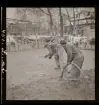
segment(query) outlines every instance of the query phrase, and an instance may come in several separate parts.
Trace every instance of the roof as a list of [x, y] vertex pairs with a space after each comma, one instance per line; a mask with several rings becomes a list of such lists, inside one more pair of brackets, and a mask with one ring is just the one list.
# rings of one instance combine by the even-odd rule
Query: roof
[[[85, 18], [75, 19], [75, 21], [84, 20], [89, 19], [93, 19], [94, 21], [94, 18], [88, 17], [89, 18]], [[73, 21], [74, 21], [74, 19], [70, 20]]]
[[6, 20], [7, 20], [11, 21], [9, 20], [13, 21], [24, 22], [33, 23], [31, 21], [27, 20], [24, 21], [24, 20], [13, 19], [11, 18], [6, 18]]
[[[79, 24], [75, 26], [86, 26], [91, 25], [95, 25], [95, 23], [87, 23], [83, 24]], [[64, 25], [65, 27], [69, 27], [70, 26], [71, 28], [71, 25], [66, 26], [68, 25]]]
[[42, 35], [38, 36], [34, 35], [29, 35], [31, 36], [26, 36], [31, 39], [35, 39], [38, 38], [36, 39], [44, 38], [48, 38], [52, 36], [46, 36]]

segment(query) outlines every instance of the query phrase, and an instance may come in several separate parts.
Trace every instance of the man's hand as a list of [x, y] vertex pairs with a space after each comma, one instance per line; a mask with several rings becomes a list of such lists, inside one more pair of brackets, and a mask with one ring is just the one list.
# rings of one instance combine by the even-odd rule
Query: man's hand
[[43, 56], [46, 58], [49, 56], [47, 55]]
[[49, 59], [53, 58], [51, 57], [53, 56], [49, 56]]
[[49, 57], [50, 60], [52, 58], [52, 56], [47, 55], [43, 56], [46, 58]]

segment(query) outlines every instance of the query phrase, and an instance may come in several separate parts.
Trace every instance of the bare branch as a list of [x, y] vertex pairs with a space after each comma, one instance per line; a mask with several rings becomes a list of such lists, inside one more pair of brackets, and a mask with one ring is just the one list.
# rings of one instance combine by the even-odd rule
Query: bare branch
[[51, 14], [49, 8], [47, 8], [47, 9], [49, 13], [50, 14]]
[[43, 9], [39, 8], [41, 11], [47, 15], [50, 15], [43, 10]]
[[50, 18], [50, 25], [52, 34], [54, 37], [53, 28], [53, 22], [52, 15], [49, 8], [47, 8]]
[[[77, 13], [77, 14], [81, 14], [77, 11], [76, 7], [75, 9]], [[79, 15], [78, 24], [79, 26], [79, 21], [80, 17]]]
[[[85, 13], [83, 12], [84, 17], [86, 18]], [[86, 20], [87, 25], [88, 23], [87, 18]], [[83, 11], [82, 9], [79, 10]]]
[[71, 23], [70, 17], [68, 12], [66, 8], [65, 8], [68, 18], [69, 21], [71, 26], [73, 26]]

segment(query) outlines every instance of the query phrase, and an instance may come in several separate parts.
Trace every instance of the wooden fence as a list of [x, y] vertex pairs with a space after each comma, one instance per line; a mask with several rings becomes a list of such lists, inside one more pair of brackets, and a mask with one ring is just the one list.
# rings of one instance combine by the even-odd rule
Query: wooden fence
[[[35, 40], [31, 39], [27, 40], [29, 39], [26, 39], [22, 38], [24, 39], [16, 37], [13, 39], [16, 39], [16, 42], [10, 41], [12, 42], [6, 43], [6, 48], [8, 52], [17, 51], [22, 51], [31, 50], [37, 48], [44, 48], [44, 38], [40, 38]], [[87, 44], [87, 45], [83, 43], [84, 44], [79, 44], [78, 47], [82, 50], [95, 50], [95, 45], [93, 45]]]
[[7, 52], [19, 51], [23, 51], [30, 50], [37, 48], [44, 48], [44, 42], [41, 40], [37, 40], [37, 44], [36, 41], [22, 42], [23, 41], [19, 42], [16, 42], [18, 43], [12, 42], [6, 43], [6, 46]]

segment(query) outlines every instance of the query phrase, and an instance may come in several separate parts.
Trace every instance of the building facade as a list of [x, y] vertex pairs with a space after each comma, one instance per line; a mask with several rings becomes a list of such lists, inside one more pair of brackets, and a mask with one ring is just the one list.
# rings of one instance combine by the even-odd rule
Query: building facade
[[33, 22], [20, 20], [7, 18], [6, 23], [7, 23], [6, 27], [7, 31], [7, 34], [12, 35], [24, 35], [22, 36], [27, 35], [34, 35], [38, 34], [39, 35], [40, 34], [45, 35], [43, 34], [48, 34], [48, 29], [41, 26], [42, 23], [38, 22]]
[[73, 26], [75, 20], [75, 31], [76, 36], [79, 35], [80, 36], [95, 37], [95, 18], [92, 11], [92, 14], [91, 12], [87, 12], [86, 17], [85, 15], [82, 11], [81, 13], [78, 14], [77, 12], [75, 15], [75, 19], [72, 17], [71, 17], [70, 21], [71, 19], [71, 23], [72, 25], [69, 24], [69, 22], [64, 25], [64, 34], [69, 34], [73, 35], [74, 29], [74, 24]]
[[7, 17], [7, 23], [6, 21], [7, 25], [6, 24], [7, 28], [6, 26], [7, 30], [7, 34], [12, 35], [29, 35], [36, 34], [37, 31], [39, 27], [34, 23], [33, 23], [29, 21], [25, 21], [14, 19], [8, 19]]

